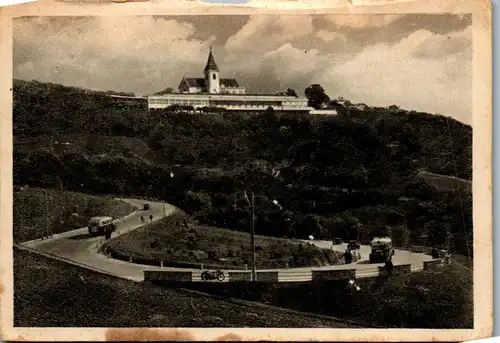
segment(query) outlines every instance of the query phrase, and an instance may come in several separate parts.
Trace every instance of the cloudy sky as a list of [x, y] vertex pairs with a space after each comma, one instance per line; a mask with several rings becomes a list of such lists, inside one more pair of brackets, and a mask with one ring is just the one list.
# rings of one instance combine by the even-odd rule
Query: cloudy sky
[[292, 88], [303, 95], [305, 87], [313, 83], [320, 83], [332, 99], [341, 96], [352, 101], [381, 106], [396, 104], [403, 108], [443, 114], [471, 124], [472, 93], [472, 44], [471, 15], [407, 15], [365, 15], [223, 16], [171, 17], [36, 17], [15, 19], [14, 28], [14, 77], [102, 90], [130, 91], [139, 94], [148, 94], [170, 87], [176, 88], [184, 75], [195, 77], [201, 76], [211, 45], [222, 77], [234, 77], [252, 93], [276, 92]]

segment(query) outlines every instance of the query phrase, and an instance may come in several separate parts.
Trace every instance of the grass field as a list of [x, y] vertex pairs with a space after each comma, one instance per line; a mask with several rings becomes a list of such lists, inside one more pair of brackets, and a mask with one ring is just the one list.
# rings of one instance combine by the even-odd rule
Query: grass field
[[[70, 192], [50, 189], [30, 188], [14, 190], [13, 201], [14, 212], [13, 217], [13, 233], [14, 241], [21, 242], [46, 236], [48, 232], [58, 233], [86, 226], [89, 218], [93, 216], [104, 215], [118, 217], [131, 213], [134, 209], [132, 205], [115, 199], [110, 197], [93, 196], [80, 193]], [[77, 213], [78, 217], [71, 214]]]
[[[251, 242], [249, 234], [225, 229], [195, 225], [190, 224], [187, 229], [178, 224], [185, 218], [183, 214], [176, 214], [161, 221], [138, 229], [111, 240], [105, 245], [109, 250], [137, 259], [164, 261], [165, 265], [176, 262], [202, 263], [224, 267], [236, 267], [243, 268], [246, 263], [250, 269], [251, 257]], [[310, 266], [318, 266], [337, 263], [339, 253], [329, 250], [323, 250], [306, 243], [298, 244], [285, 239], [263, 236], [256, 236], [257, 268], [272, 268], [285, 267], [287, 262], [289, 267]]]
[[271, 304], [285, 308], [331, 316], [360, 323], [364, 323], [365, 327], [378, 328], [433, 328], [438, 329], [473, 328], [473, 309], [472, 276], [468, 270], [457, 264], [453, 264], [437, 272], [421, 272], [397, 277], [360, 279], [356, 282], [360, 287], [359, 292], [345, 281], [337, 281], [295, 284], [284, 283], [251, 288], [243, 286], [193, 283], [189, 286], [197, 290]]
[[141, 284], [100, 274], [60, 262], [51, 260], [25, 251], [14, 249], [14, 326], [28, 327], [32, 326], [41, 327], [311, 327], [324, 328], [357, 327], [337, 320], [268, 307], [244, 301], [234, 303], [229, 300], [218, 300], [214, 298], [148, 284]]

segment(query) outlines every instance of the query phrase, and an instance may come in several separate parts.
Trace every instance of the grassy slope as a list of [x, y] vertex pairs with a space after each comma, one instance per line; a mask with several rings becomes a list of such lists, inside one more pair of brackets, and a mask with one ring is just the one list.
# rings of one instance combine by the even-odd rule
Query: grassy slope
[[[14, 192], [14, 240], [20, 242], [26, 241], [32, 239], [45, 235], [47, 232], [47, 223], [50, 229], [54, 233], [66, 231], [85, 226], [89, 217], [97, 215], [107, 215], [118, 217], [131, 213], [133, 210], [133, 206], [127, 203], [108, 197], [101, 197], [88, 195], [80, 193], [70, 192], [49, 189], [29, 188], [22, 190], [18, 190]], [[80, 217], [76, 219], [66, 216], [76, 210]]]
[[453, 176], [443, 175], [422, 171], [418, 174], [417, 178], [418, 177], [426, 181], [430, 185], [435, 187], [439, 191], [456, 191], [457, 188], [461, 191], [472, 193], [472, 181], [454, 177]]
[[118, 136], [109, 136], [94, 134], [76, 133], [62, 133], [58, 134], [34, 137], [14, 137], [14, 146], [17, 152], [29, 153], [37, 151], [41, 149], [46, 149], [61, 153], [68, 153], [85, 155], [89, 156], [98, 155], [104, 155], [116, 157], [121, 156], [134, 159], [139, 159], [141, 162], [154, 160], [155, 156], [154, 152], [150, 150], [146, 143], [143, 139], [130, 137]]
[[[383, 324], [392, 327], [425, 328], [473, 328], [473, 281], [471, 272], [456, 264], [454, 264], [440, 271], [416, 273], [408, 276], [384, 280], [368, 279], [360, 283], [364, 291], [361, 297], [355, 297], [352, 303], [354, 315], [350, 316], [353, 320], [359, 319]], [[377, 308], [376, 312], [371, 309]]]
[[191, 284], [195, 288], [205, 288], [214, 293], [249, 299], [296, 310], [322, 314], [366, 324], [367, 327], [408, 328], [473, 328], [473, 294], [471, 273], [458, 264], [454, 264], [436, 272], [426, 271], [398, 277], [362, 279], [356, 281], [361, 288], [358, 292], [344, 281], [335, 282], [294, 284], [277, 284], [255, 289], [249, 292], [236, 286], [226, 286]]
[[[154, 259], [158, 261], [173, 262], [189, 262], [241, 267], [251, 263], [251, 248], [250, 235], [247, 233], [211, 227], [205, 227], [194, 225], [187, 229], [177, 225], [185, 217], [179, 213], [160, 222], [149, 225], [118, 237], [110, 241], [108, 246], [113, 250], [134, 258]], [[284, 267], [287, 260], [290, 267], [331, 264], [337, 261], [337, 254], [332, 251], [322, 250], [306, 244], [299, 245], [284, 239], [256, 235], [257, 268], [269, 268]]]
[[272, 309], [249, 303], [235, 303], [217, 300], [208, 297], [192, 295], [181, 291], [147, 284], [141, 284], [102, 275], [74, 266], [51, 260], [16, 249], [14, 253], [14, 326], [59, 327], [246, 327], [347, 327], [335, 319], [312, 317], [304, 314]]

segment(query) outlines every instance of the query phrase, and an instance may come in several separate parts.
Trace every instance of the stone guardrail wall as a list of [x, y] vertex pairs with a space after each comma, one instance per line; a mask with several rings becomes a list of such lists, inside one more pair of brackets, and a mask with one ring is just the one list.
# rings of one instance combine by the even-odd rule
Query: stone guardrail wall
[[156, 281], [179, 282], [189, 282], [193, 281], [193, 271], [167, 271], [169, 272], [161, 271], [152, 271], [144, 270], [144, 281]]
[[[357, 268], [321, 270], [308, 269], [298, 270], [257, 271], [257, 282], [271, 283], [292, 282], [315, 282], [356, 279], [363, 278], [388, 276], [386, 269], [380, 266], [374, 266], [371, 268], [355, 269]], [[158, 270], [152, 271], [144, 270], [144, 276], [145, 280], [152, 281], [167, 281], [174, 282], [178, 281], [191, 282], [221, 282], [216, 280], [201, 280], [201, 270], [191, 271], [164, 271]], [[394, 265], [392, 276], [398, 276], [420, 271], [425, 270], [436, 270], [450, 263], [449, 257], [435, 260], [423, 262], [423, 267], [410, 264]], [[251, 271], [231, 271], [225, 271], [225, 278], [222, 282], [251, 282]]]
[[312, 281], [319, 281], [340, 280], [347, 280], [352, 279], [356, 277], [356, 269], [352, 269], [330, 270], [312, 270]]

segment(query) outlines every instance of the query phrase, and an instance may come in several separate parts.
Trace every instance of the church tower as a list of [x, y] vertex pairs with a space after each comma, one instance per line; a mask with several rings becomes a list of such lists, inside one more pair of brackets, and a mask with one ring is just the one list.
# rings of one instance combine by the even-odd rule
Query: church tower
[[219, 70], [212, 53], [212, 47], [210, 47], [210, 51], [208, 59], [206, 66], [204, 70], [205, 77], [205, 81], [207, 92], [212, 94], [216, 94], [220, 93], [220, 83]]

